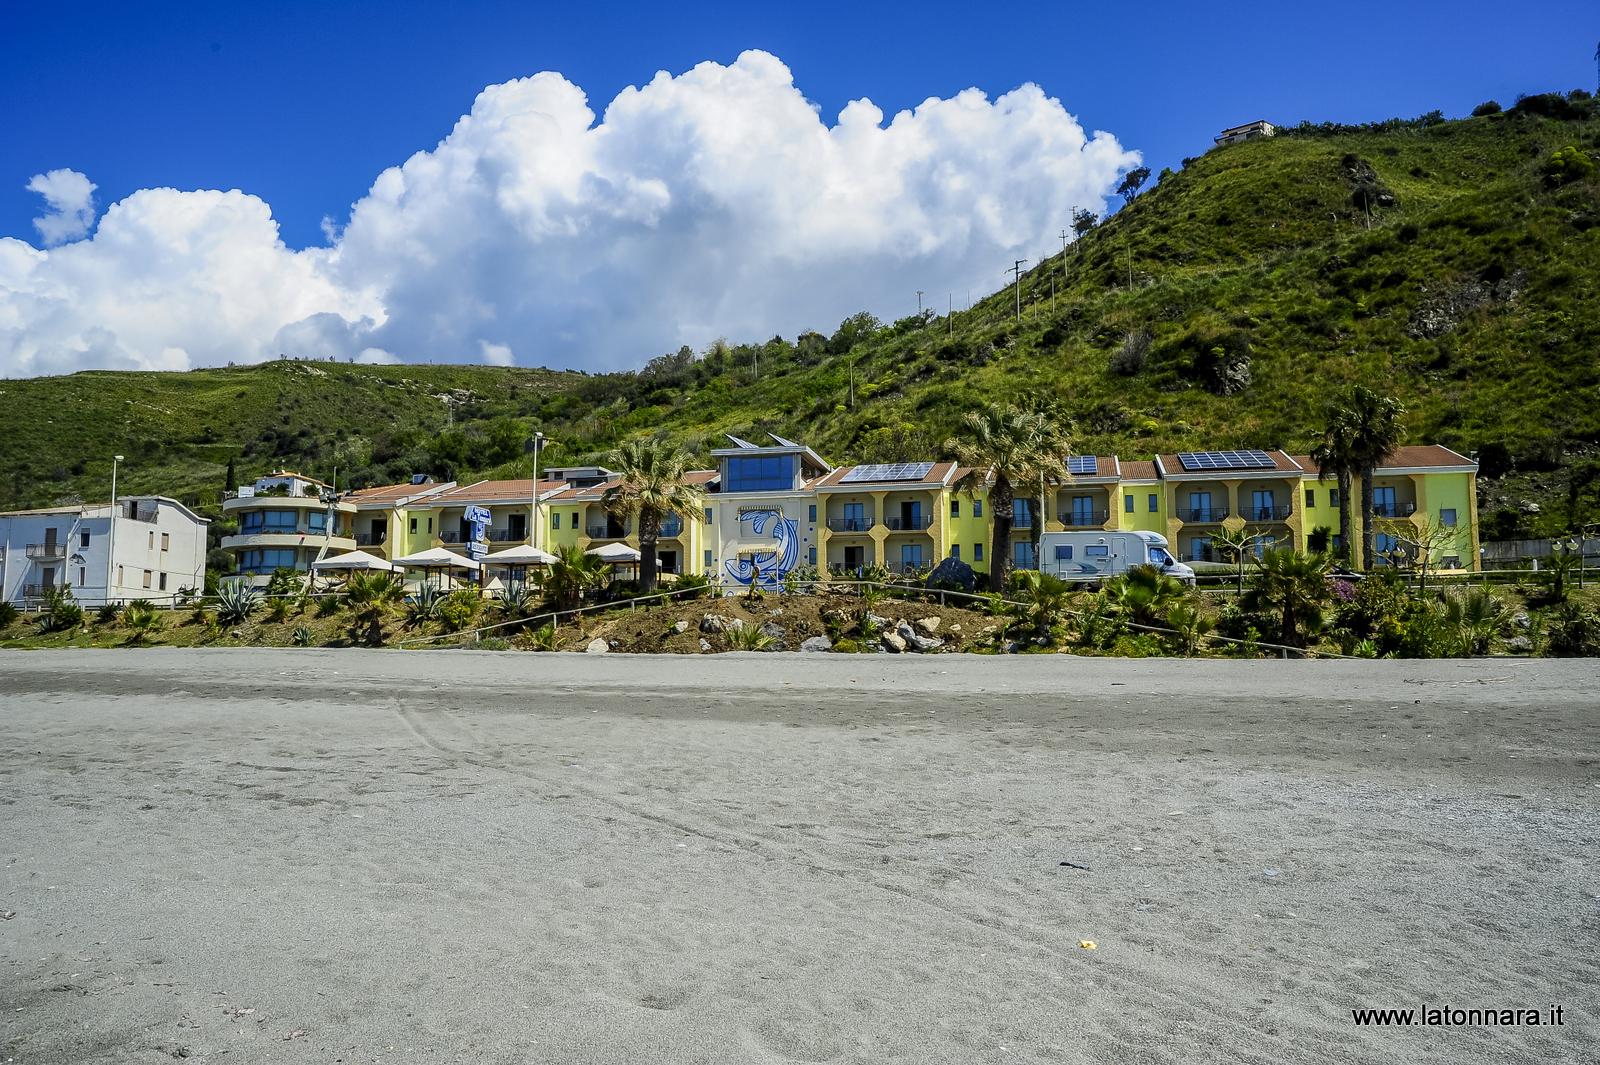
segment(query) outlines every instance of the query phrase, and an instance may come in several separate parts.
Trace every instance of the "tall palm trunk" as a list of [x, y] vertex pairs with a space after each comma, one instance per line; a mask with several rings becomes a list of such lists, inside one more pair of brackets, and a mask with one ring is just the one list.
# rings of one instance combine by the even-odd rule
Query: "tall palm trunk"
[[1014, 498], [1013, 489], [1008, 479], [997, 475], [989, 493], [992, 517], [991, 524], [991, 543], [989, 568], [991, 592], [1004, 593], [1011, 569], [1010, 540], [1014, 516]]
[[1340, 552], [1351, 567], [1355, 567], [1355, 549], [1352, 541], [1351, 500], [1352, 478], [1349, 470], [1340, 470], [1337, 477], [1339, 496], [1339, 524]]
[[658, 546], [661, 516], [656, 512], [642, 508], [639, 515], [640, 565], [640, 593], [646, 595], [653, 593], [656, 589], [658, 569]]
[[1375, 538], [1373, 496], [1373, 488], [1374, 468], [1366, 465], [1361, 472], [1361, 507], [1362, 539], [1361, 569], [1368, 570], [1373, 569]]

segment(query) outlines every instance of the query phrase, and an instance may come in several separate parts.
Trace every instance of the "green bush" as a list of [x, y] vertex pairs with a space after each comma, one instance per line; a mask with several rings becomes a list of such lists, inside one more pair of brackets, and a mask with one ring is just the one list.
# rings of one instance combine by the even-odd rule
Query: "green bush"
[[95, 619], [97, 624], [108, 624], [115, 623], [120, 617], [122, 610], [121, 605], [107, 602], [97, 610]]
[[476, 617], [483, 603], [476, 588], [459, 588], [449, 593], [437, 604], [436, 617], [448, 631], [455, 632], [468, 628]]
[[1568, 145], [1555, 151], [1543, 166], [1542, 172], [1547, 185], [1554, 187], [1589, 178], [1596, 173], [1597, 166], [1588, 154], [1574, 145]]
[[297, 626], [293, 631], [292, 636], [292, 640], [295, 646], [302, 647], [309, 647], [313, 645], [314, 641], [314, 637], [311, 629], [307, 626], [303, 624]]
[[0, 600], [0, 629], [9, 628], [17, 620], [19, 613], [15, 605], [8, 601]]
[[281, 623], [287, 620], [291, 607], [291, 601], [287, 595], [277, 595], [268, 600], [266, 610], [266, 617], [268, 621], [275, 623]]
[[691, 573], [680, 576], [675, 586], [676, 590], [680, 593], [675, 597], [681, 600], [691, 600], [703, 598], [709, 591], [711, 586], [711, 580], [707, 575]]
[[84, 616], [82, 608], [73, 598], [70, 588], [59, 586], [47, 590], [37, 623], [42, 632], [57, 632], [75, 628], [83, 624]]
[[1545, 654], [1551, 657], [1600, 657], [1600, 615], [1585, 609], [1575, 602], [1566, 602], [1552, 611], [1547, 619], [1544, 632]]
[[135, 600], [127, 605], [122, 614], [122, 622], [130, 630], [130, 641], [134, 643], [143, 643], [160, 627], [161, 615], [153, 604], [145, 600]]
[[223, 624], [228, 625], [241, 624], [247, 620], [259, 604], [259, 594], [253, 585], [245, 580], [227, 582], [219, 585], [217, 595], [217, 618]]

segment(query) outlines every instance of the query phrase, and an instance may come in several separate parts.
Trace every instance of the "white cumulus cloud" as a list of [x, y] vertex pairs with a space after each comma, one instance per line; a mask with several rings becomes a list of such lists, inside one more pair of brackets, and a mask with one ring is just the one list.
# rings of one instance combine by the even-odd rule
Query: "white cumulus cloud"
[[857, 309], [895, 318], [914, 306], [917, 288], [936, 306], [945, 292], [990, 292], [1013, 258], [1048, 254], [1073, 205], [1102, 205], [1120, 173], [1140, 160], [1105, 132], [1089, 135], [1061, 103], [1030, 84], [991, 100], [975, 88], [886, 117], [868, 100], [853, 101], [830, 123], [797, 89], [786, 66], [768, 53], [746, 52], [730, 65], [708, 63], [622, 91], [597, 118], [580, 88], [551, 72], [488, 87], [440, 144], [382, 172], [342, 223], [324, 222], [327, 245], [298, 251], [285, 247], [265, 202], [240, 192], [144, 190], [110, 207], [91, 239], [45, 250], [0, 238], [0, 374], [55, 373], [90, 366], [199, 365], [291, 355], [446, 361], [524, 362], [602, 370], [633, 366], [660, 352], [722, 335], [755, 339], [812, 327], [828, 330]]
[[98, 187], [79, 171], [62, 168], [33, 176], [26, 187], [44, 198], [48, 212], [35, 219], [33, 223], [45, 245], [53, 246], [85, 237], [93, 224], [95, 215], [93, 192]]

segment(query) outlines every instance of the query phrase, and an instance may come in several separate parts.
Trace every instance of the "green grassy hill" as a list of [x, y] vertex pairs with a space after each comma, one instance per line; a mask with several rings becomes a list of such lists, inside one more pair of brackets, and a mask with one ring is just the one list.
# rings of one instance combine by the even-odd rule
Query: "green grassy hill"
[[1448, 122], [1434, 116], [1358, 127], [1292, 127], [1274, 138], [1212, 150], [1161, 180], [1075, 245], [1022, 276], [1020, 321], [1010, 287], [955, 315], [882, 324], [860, 314], [831, 332], [661, 356], [636, 373], [597, 375], [483, 367], [367, 366], [295, 361], [180, 374], [96, 373], [0, 383], [6, 413], [0, 440], [0, 505], [36, 504], [105, 493], [109, 454], [127, 454], [126, 485], [211, 504], [233, 459], [242, 478], [281, 464], [356, 485], [403, 478], [414, 471], [454, 477], [526, 471], [520, 441], [535, 426], [554, 438], [550, 461], [572, 462], [600, 454], [626, 436], [662, 431], [700, 451], [728, 432], [776, 431], [808, 440], [835, 462], [935, 456], [965, 410], [990, 399], [1051, 403], [1076, 422], [1081, 447], [1138, 455], [1187, 446], [1311, 446], [1328, 397], [1360, 381], [1403, 400], [1409, 436], [1480, 454], [1488, 474], [1484, 512], [1499, 524], [1485, 536], [1555, 531], [1596, 511], [1600, 400], [1600, 180], [1579, 161], [1557, 170], [1551, 158], [1569, 145], [1600, 160], [1600, 107], [1582, 94], [1529, 97], [1509, 112]]

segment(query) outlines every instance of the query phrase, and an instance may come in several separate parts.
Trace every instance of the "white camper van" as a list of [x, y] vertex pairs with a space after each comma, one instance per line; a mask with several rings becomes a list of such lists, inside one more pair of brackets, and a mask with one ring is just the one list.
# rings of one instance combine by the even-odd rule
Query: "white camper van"
[[1192, 585], [1195, 581], [1195, 571], [1173, 559], [1164, 536], [1148, 531], [1076, 531], [1044, 533], [1041, 540], [1039, 566], [1042, 571], [1068, 581], [1099, 582], [1121, 574], [1136, 566], [1153, 565], [1163, 573]]

